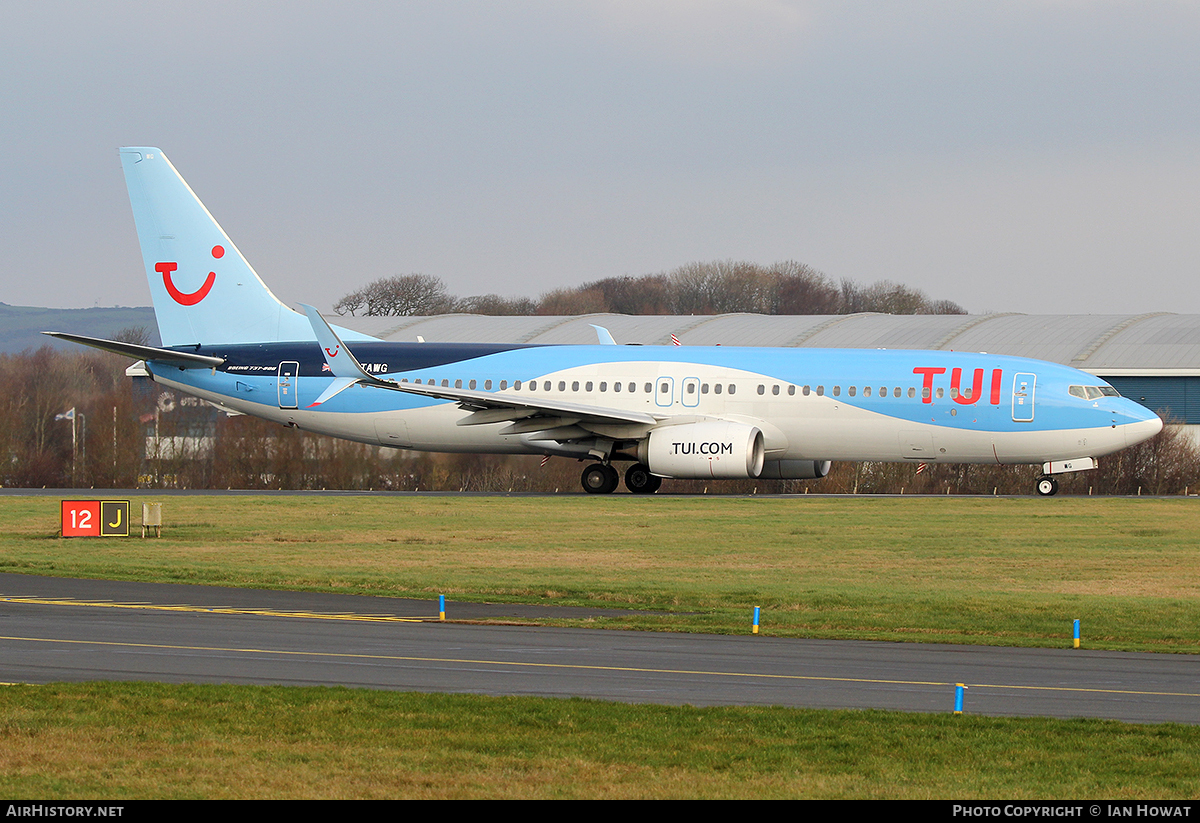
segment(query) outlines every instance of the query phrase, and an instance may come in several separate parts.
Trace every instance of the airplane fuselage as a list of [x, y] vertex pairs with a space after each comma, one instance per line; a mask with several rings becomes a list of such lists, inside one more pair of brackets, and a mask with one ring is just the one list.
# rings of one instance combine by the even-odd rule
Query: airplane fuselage
[[[350, 349], [367, 372], [392, 381], [535, 400], [553, 400], [647, 413], [663, 427], [710, 419], [742, 422], [762, 429], [765, 463], [790, 460], [862, 460], [928, 462], [1025, 463], [1102, 456], [1140, 441], [1162, 424], [1134, 402], [1112, 395], [1090, 399], [1071, 394], [1071, 386], [1095, 386], [1102, 381], [1071, 368], [1021, 358], [961, 352], [695, 347], [456, 345], [355, 342]], [[572, 424], [570, 414], [539, 418], [534, 431], [513, 431], [512, 419], [472, 426], [471, 411], [445, 400], [357, 384], [314, 407], [313, 403], [333, 379], [318, 343], [301, 342], [188, 348], [201, 354], [225, 358], [225, 365], [213, 370], [185, 370], [150, 364], [155, 380], [235, 410], [324, 434], [400, 448], [451, 452], [562, 453], [549, 439], [529, 435], [552, 430], [561, 441]], [[615, 425], [599, 434], [619, 443], [644, 437], [645, 427]], [[677, 453], [709, 446], [680, 439]]]

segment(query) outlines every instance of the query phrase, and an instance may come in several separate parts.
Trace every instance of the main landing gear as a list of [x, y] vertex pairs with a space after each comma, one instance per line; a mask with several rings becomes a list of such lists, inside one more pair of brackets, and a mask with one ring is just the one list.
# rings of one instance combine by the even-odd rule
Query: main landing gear
[[630, 492], [636, 494], [653, 494], [661, 487], [662, 478], [652, 474], [646, 465], [639, 463], [635, 463], [625, 472], [625, 485]]
[[1037, 480], [1036, 487], [1037, 494], [1041, 496], [1052, 496], [1056, 494], [1060, 488], [1057, 480], [1053, 478], [1044, 476]]
[[610, 494], [617, 488], [619, 481], [618, 472], [610, 465], [596, 463], [588, 466], [582, 471], [581, 480], [583, 488], [588, 494]]
[[[610, 465], [595, 463], [584, 468], [581, 477], [581, 483], [585, 491], [590, 494], [608, 494], [614, 492], [619, 483], [619, 473]], [[625, 475], [625, 484], [630, 492], [636, 494], [652, 494], [658, 490], [661, 485], [661, 478], [651, 474], [648, 467], [637, 462], [629, 468]]]

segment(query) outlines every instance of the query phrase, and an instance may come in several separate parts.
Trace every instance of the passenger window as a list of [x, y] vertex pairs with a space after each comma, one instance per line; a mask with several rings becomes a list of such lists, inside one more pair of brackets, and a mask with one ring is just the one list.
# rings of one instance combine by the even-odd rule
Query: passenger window
[[709, 384], [705, 383], [701, 385], [700, 391], [703, 396], [709, 393]]
[[572, 390], [573, 392], [577, 392], [579, 391], [580, 383], [577, 381], [573, 381], [572, 386]]
[[585, 385], [585, 390], [588, 392], [592, 392], [594, 387], [594, 383], [592, 381], [588, 381]]
[[543, 385], [543, 389], [546, 391], [550, 391], [552, 386], [551, 381], [544, 381]]
[[817, 396], [824, 396], [824, 386], [819, 384], [816, 388], [816, 392]]
[[728, 394], [731, 395], [735, 394], [736, 390], [736, 384], [729, 384], [728, 389]]
[[796, 388], [795, 385], [789, 385], [788, 390], [788, 395], [790, 396], [794, 396], [796, 392]]
[[855, 386], [852, 386], [848, 387], [848, 395], [853, 398], [856, 394], [856, 388]]
[[627, 387], [628, 391], [628, 392], [632, 393], [636, 392], [636, 385], [634, 382], [630, 382]]
[[441, 386], [444, 387], [449, 387], [449, 382], [446, 378], [441, 381]]
[[916, 393], [915, 388], [913, 387], [909, 387], [908, 390], [907, 396], [910, 398], [914, 398]]
[[607, 382], [602, 381], [599, 385], [600, 392], [606, 392], [607, 390]]
[[939, 399], [943, 398], [944, 394], [944, 388], [939, 387], [936, 391], [936, 397]]
[[810, 386], [806, 385], [802, 387], [802, 395], [805, 396], [809, 396], [810, 394]]
[[[522, 381], [518, 380], [514, 382], [513, 386], [514, 390], [519, 390], [521, 389]], [[502, 383], [502, 387], [503, 389], [503, 385]]]
[[760, 395], [764, 395], [765, 391], [765, 387], [762, 383], [757, 386], [757, 393]]
[[871, 397], [872, 394], [872, 390], [870, 386], [865, 386], [863, 390], [863, 397]]
[[833, 387], [832, 394], [834, 396], [840, 396], [840, 385], [836, 385]]
[[714, 384], [714, 393], [718, 395], [722, 394], [723, 388], [723, 384]]
[[647, 393], [653, 393], [653, 383], [644, 383], [644, 391]]
[[775, 384], [772, 388], [772, 394], [776, 396], [780, 395], [780, 389], [779, 385]]
[[462, 387], [462, 380], [458, 378], [455, 382], [455, 388], [457, 389], [461, 389]]
[[558, 387], [558, 391], [562, 392], [566, 390], [566, 385], [565, 381], [560, 381]]
[[696, 384], [692, 382], [686, 383], [686, 390], [687, 394], [692, 395], [696, 394]]

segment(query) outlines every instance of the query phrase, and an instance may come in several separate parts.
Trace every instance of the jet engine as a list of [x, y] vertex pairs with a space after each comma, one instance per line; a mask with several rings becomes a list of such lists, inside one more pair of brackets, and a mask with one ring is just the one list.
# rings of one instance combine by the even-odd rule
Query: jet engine
[[674, 478], [747, 478], [758, 477], [763, 468], [765, 451], [763, 434], [759, 428], [741, 423], [722, 421], [706, 421], [660, 427], [652, 430], [647, 438], [639, 443], [638, 458], [655, 475]]

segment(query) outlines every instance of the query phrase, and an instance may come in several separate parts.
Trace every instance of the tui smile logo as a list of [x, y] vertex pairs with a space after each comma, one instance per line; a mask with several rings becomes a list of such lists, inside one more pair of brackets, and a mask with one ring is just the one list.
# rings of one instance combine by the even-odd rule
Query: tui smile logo
[[[206, 297], [214, 284], [216, 276], [215, 272], [211, 271], [199, 289], [190, 293], [183, 292], [176, 287], [172, 280], [171, 273], [178, 269], [178, 264], [174, 262], [157, 262], [154, 269], [163, 275], [164, 286], [173, 300], [181, 305], [188, 306], [196, 305]], [[213, 259], [219, 259], [224, 256], [225, 250], [221, 245], [217, 245], [212, 248], [211, 252]]]

